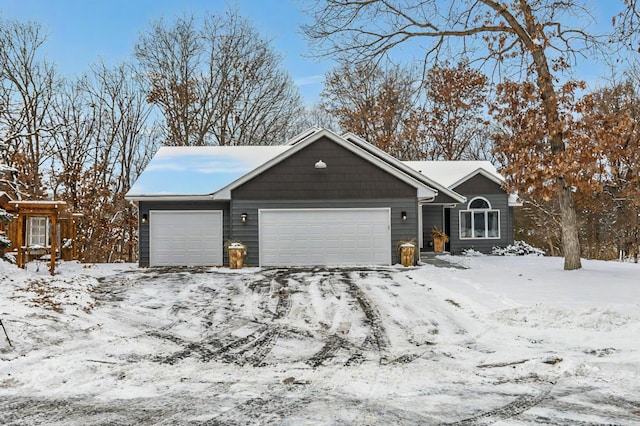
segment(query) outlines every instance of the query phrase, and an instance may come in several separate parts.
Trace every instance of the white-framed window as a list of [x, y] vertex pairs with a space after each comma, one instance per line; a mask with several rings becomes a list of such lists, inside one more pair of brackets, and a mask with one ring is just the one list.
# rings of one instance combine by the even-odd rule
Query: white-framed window
[[460, 239], [500, 239], [500, 210], [492, 209], [489, 201], [482, 197], [476, 197], [469, 202], [466, 210], [460, 210]]
[[28, 246], [39, 246], [46, 247], [50, 246], [50, 226], [48, 217], [44, 216], [29, 216], [27, 223], [27, 242]]

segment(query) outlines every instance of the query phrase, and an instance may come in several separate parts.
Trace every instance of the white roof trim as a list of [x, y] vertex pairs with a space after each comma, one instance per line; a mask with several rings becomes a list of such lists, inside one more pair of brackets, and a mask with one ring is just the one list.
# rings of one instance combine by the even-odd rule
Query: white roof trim
[[[490, 172], [483, 168], [479, 168], [474, 171], [468, 174], [451, 185], [451, 188], [454, 188], [459, 185], [470, 179], [478, 174], [480, 174], [497, 184], [502, 185], [505, 181], [505, 179]], [[523, 205], [516, 194], [508, 194], [508, 206], [514, 207], [518, 207]]]
[[294, 136], [284, 143], [284, 145], [294, 145], [304, 139], [321, 130], [320, 128], [314, 126]]
[[508, 206], [513, 207], [519, 207], [523, 206], [523, 202], [520, 199], [517, 194], [509, 194], [508, 201]]
[[423, 174], [406, 165], [394, 157], [356, 135], [352, 133], [347, 133], [342, 136], [344, 139], [355, 143], [362, 148], [386, 162], [391, 163], [403, 172], [413, 178], [423, 182], [448, 196], [461, 203], [466, 202], [466, 197], [465, 197], [451, 189], [446, 187]]
[[497, 184], [501, 186], [504, 182], [504, 178], [495, 175], [495, 174], [491, 173], [483, 168], [480, 167], [461, 178], [457, 181], [450, 185], [449, 188], [454, 188], [465, 182], [478, 174], [480, 174]]
[[205, 195], [200, 194], [196, 195], [147, 195], [149, 196], [141, 195], [125, 196], [125, 200], [136, 201], [203, 201], [212, 199], [212, 195], [208, 194]]
[[[450, 188], [454, 188], [467, 181], [473, 177], [479, 174], [487, 178], [497, 184], [502, 185], [506, 180], [501, 176], [499, 176], [481, 167], [461, 178], [450, 186]], [[521, 202], [516, 194], [508, 194], [508, 206], [513, 207], [519, 207], [523, 205], [522, 200]]]
[[[348, 150], [384, 170], [408, 184], [418, 189], [420, 197], [429, 197], [438, 195], [438, 191], [425, 183], [424, 179], [420, 179], [403, 172], [397, 164], [404, 167], [398, 160], [393, 159], [393, 162], [387, 162], [377, 156], [373, 153], [354, 142], [341, 137], [334, 133], [325, 129], [310, 132], [307, 136], [303, 137], [300, 134], [301, 139], [293, 139], [295, 144], [289, 149], [275, 157], [213, 194], [213, 199], [226, 200], [230, 199], [231, 191], [255, 177], [319, 139], [326, 137]], [[434, 186], [441, 187], [439, 184]]]

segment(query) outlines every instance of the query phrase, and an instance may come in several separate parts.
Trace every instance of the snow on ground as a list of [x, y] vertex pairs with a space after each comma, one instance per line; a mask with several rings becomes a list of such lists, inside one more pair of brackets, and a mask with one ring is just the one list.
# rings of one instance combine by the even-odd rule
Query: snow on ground
[[145, 270], [129, 264], [87, 265], [71, 262], [62, 264], [54, 278], [44, 268], [32, 263], [26, 272], [0, 261], [0, 316], [13, 347], [0, 329], [0, 424], [360, 424], [555, 425], [640, 424], [640, 264], [584, 261], [582, 271], [562, 271], [562, 259], [531, 257], [439, 257], [468, 269], [443, 268], [427, 265], [415, 268], [381, 267], [281, 269], [170, 268]]

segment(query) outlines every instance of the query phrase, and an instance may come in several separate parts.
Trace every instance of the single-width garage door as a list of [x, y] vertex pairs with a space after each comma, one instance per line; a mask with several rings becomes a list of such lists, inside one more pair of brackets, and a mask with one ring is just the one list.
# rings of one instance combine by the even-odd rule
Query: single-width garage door
[[150, 211], [149, 217], [150, 261], [150, 266], [204, 266], [223, 265], [223, 216], [222, 211], [196, 211]]
[[259, 221], [260, 266], [299, 266], [324, 265], [391, 264], [391, 253], [390, 208], [372, 208], [370, 209], [315, 209], [259, 210]]

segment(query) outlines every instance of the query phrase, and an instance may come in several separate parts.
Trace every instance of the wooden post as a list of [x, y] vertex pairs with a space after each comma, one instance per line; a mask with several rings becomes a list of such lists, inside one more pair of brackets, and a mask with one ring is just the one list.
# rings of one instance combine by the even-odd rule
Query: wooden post
[[54, 276], [55, 270], [56, 247], [57, 237], [57, 210], [50, 215], [51, 219], [51, 229], [50, 234], [51, 232], [50, 251], [50, 274]]
[[25, 219], [24, 215], [18, 212], [18, 216], [17, 233], [16, 231], [17, 239], [16, 243], [17, 249], [17, 264], [19, 268], [24, 268], [25, 264], [24, 255], [24, 248], [23, 250], [24, 242], [24, 219]]
[[71, 237], [72, 241], [71, 254], [71, 260], [76, 260], [78, 259], [77, 252], [76, 229], [77, 223], [76, 219], [72, 214], [71, 221]]

